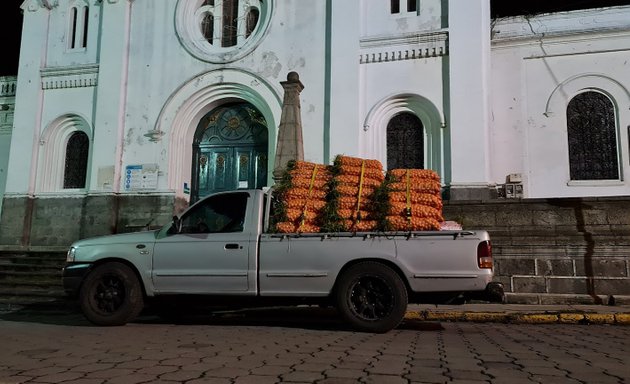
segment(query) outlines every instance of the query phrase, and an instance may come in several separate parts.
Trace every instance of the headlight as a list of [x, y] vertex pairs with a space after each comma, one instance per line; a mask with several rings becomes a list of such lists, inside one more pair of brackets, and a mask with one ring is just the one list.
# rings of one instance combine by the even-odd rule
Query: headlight
[[75, 258], [76, 248], [71, 246], [67, 253], [66, 263], [67, 262], [74, 262]]

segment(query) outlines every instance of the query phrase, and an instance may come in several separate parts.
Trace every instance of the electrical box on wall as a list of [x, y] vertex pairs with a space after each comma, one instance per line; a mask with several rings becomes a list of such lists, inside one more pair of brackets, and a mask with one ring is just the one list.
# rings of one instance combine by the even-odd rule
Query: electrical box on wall
[[521, 173], [511, 173], [506, 176], [505, 180], [506, 180], [505, 184], [498, 186], [498, 193], [499, 197], [506, 198], [522, 198], [524, 194], [524, 187], [522, 183], [523, 179]]
[[522, 198], [523, 196], [523, 185], [519, 183], [506, 183], [504, 186], [505, 193], [505, 197], [508, 198]]
[[518, 173], [512, 173], [507, 176], [507, 182], [510, 183], [522, 183], [522, 174]]

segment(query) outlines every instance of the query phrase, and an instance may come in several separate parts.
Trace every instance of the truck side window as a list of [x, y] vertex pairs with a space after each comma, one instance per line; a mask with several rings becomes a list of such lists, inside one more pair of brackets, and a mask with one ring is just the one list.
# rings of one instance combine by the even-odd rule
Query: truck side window
[[199, 233], [242, 232], [249, 194], [245, 192], [231, 193], [212, 196], [204, 200], [186, 213], [182, 218], [182, 222], [181, 233]]

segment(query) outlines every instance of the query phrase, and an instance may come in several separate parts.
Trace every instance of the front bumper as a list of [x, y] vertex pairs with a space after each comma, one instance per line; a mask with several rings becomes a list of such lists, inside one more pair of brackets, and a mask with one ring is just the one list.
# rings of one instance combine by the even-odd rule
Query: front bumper
[[90, 271], [93, 265], [89, 263], [67, 263], [62, 270], [62, 279], [64, 290], [67, 296], [73, 297], [77, 297], [80, 288], [83, 281], [85, 277]]

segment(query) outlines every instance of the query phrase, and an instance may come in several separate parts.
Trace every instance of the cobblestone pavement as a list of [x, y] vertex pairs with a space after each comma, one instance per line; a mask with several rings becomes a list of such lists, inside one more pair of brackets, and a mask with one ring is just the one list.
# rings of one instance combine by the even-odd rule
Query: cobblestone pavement
[[118, 383], [257, 383], [384, 383], [622, 383], [630, 381], [630, 326], [543, 324], [510, 324], [407, 321], [394, 331], [381, 335], [350, 332], [339, 322], [334, 311], [303, 308], [194, 317], [176, 325], [146, 315], [137, 322], [121, 327], [92, 327], [77, 313], [34, 311], [19, 311], [0, 315], [0, 383], [62, 383], [67, 384]]

